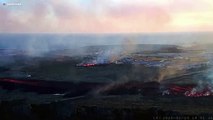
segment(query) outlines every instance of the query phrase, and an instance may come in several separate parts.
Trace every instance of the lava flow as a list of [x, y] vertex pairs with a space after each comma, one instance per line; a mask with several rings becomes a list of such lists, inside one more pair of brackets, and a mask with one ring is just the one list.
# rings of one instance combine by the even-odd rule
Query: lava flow
[[86, 94], [94, 89], [99, 88], [97, 87], [104, 86], [100, 83], [85, 82], [77, 83], [63, 81], [57, 82], [59, 81], [51, 81], [39, 80], [21, 79], [4, 78], [0, 78], [0, 87], [4, 89], [11, 90], [18, 89], [22, 91], [33, 92], [35, 92], [41, 94], [62, 94], [66, 93], [66, 97], [71, 97], [80, 96]]
[[95, 66], [95, 64], [90, 63], [92, 64], [89, 63], [87, 64], [82, 64], [83, 67], [88, 67]]
[[113, 63], [96, 63], [90, 62], [92, 63], [82, 63], [75, 65], [78, 67], [87, 67], [100, 66], [105, 66]]
[[41, 81], [31, 80], [32, 81], [23, 80], [19, 80], [6, 78], [2, 78], [1, 80], [0, 78], [0, 82], [4, 82], [16, 84], [30, 85], [35, 86], [39, 86], [39, 82]]
[[183, 95], [189, 97], [198, 97], [211, 96], [213, 95], [213, 91], [212, 87], [211, 87], [208, 85], [207, 84], [204, 88], [203, 86], [202, 89], [194, 85], [181, 86], [179, 85], [180, 86], [176, 85], [170, 85], [167, 90], [163, 91], [162, 95]]
[[[142, 82], [129, 82], [121, 84], [107, 85], [108, 84], [91, 83], [87, 83], [85, 82], [76, 84], [68, 82], [45, 81], [39, 80], [20, 80], [4, 78], [0, 78], [0, 85], [4, 88], [12, 88], [16, 89], [20, 88], [25, 89], [30, 91], [34, 91], [44, 93], [55, 93], [69, 91], [77, 91], [80, 93], [86, 93], [92, 90], [94, 91], [99, 90], [100, 93], [106, 95], [120, 95], [129, 94], [134, 95], [139, 94], [145, 96], [154, 96], [158, 95], [167, 96], [177, 96], [196, 97], [200, 97], [213, 96], [213, 90], [212, 86], [208, 85], [203, 85], [202, 87], [195, 84], [181, 85], [173, 84], [161, 85], [160, 83], [156, 82], [150, 82], [146, 83]], [[162, 86], [164, 86], [163, 88], [162, 90]]]

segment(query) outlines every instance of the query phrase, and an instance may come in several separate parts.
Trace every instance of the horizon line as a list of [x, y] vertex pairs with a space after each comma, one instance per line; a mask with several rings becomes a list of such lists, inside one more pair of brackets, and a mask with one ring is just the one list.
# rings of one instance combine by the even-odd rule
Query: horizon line
[[63, 33], [59, 32], [0, 32], [0, 35], [5, 34], [59, 34], [63, 35], [61, 34], [68, 35], [140, 35], [145, 34], [143, 35], [152, 34], [160, 34], [158, 35], [163, 34], [182, 34], [189, 33], [187, 34], [199, 33], [197, 34], [213, 33], [213, 31], [184, 31], [182, 32], [122, 32], [114, 33], [116, 32], [109, 33], [111, 32], [102, 33], [96, 32], [98, 33], [92, 32], [69, 32], [71, 33], [67, 32], [61, 32]]

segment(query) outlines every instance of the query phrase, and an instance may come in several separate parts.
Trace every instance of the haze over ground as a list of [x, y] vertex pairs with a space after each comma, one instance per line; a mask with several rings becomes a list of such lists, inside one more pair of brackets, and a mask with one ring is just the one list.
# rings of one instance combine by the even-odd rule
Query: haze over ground
[[[131, 1], [127, 0], [75, 0], [69, 1], [63, 0], [59, 1], [49, 0], [45, 1], [39, 0], [30, 0], [32, 1], [24, 0], [20, 1], [14, 0], [0, 0], [1, 5], [0, 6], [0, 48], [19, 49], [35, 49], [39, 50], [60, 49], [67, 49], [85, 46], [96, 45], [122, 44], [129, 40], [136, 44], [173, 44], [182, 45], [207, 44], [212, 42], [213, 20], [213, 0], [142, 0]], [[10, 5], [13, 3], [19, 3], [19, 5]]]
[[208, 44], [213, 42], [212, 40], [213, 36], [212, 33], [166, 33], [164, 34], [103, 34], [99, 35], [95, 34], [0, 34], [0, 48], [5, 49], [7, 48], [12, 49], [26, 49], [30, 48], [39, 49], [69, 49], [81, 47], [85, 46], [98, 45], [115, 45], [128, 44], [127, 41], [131, 41], [132, 44], [164, 44], [185, 45], [204, 44]]

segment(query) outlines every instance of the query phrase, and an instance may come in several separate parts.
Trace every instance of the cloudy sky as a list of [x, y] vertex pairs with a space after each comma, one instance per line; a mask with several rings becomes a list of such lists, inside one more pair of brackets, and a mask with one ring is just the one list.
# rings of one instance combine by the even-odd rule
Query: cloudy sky
[[[45, 32], [49, 33], [137, 33], [174, 32], [190, 32], [197, 31], [195, 32], [213, 31], [213, 0], [0, 0], [0, 32], [3, 33], [24, 33], [28, 32], [33, 33], [41, 33]], [[11, 5], [14, 3], [21, 3], [17, 5]]]

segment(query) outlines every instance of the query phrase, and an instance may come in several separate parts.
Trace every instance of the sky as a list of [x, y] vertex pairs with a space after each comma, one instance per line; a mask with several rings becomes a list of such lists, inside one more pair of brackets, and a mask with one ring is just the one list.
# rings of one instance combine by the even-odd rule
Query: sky
[[213, 0], [0, 0], [0, 33], [144, 33], [179, 32], [200, 32], [213, 31]]

